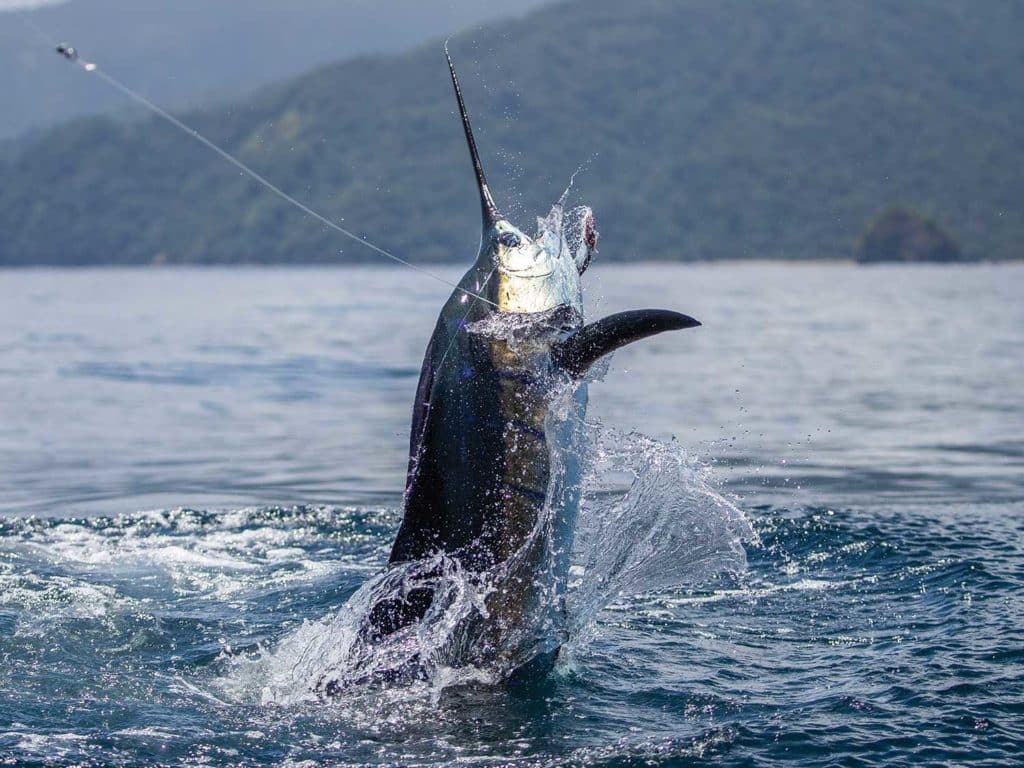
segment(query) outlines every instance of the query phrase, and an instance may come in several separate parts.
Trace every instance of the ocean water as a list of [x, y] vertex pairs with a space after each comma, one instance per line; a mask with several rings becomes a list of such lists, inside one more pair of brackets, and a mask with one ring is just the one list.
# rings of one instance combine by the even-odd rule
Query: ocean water
[[862, 267], [847, 265], [596, 266], [584, 276], [590, 318], [631, 307], [660, 306], [693, 314], [704, 327], [651, 339], [617, 353], [590, 395], [592, 471], [580, 529], [572, 640], [551, 676], [516, 690], [439, 674], [427, 684], [363, 689], [324, 703], [310, 692], [310, 676], [333, 663], [334, 635], [346, 601], [379, 573], [399, 521], [411, 403], [424, 347], [447, 288], [399, 269], [181, 269], [0, 272], [0, 765], [778, 765], [1007, 765], [1019, 761], [1024, 735], [1024, 266]]

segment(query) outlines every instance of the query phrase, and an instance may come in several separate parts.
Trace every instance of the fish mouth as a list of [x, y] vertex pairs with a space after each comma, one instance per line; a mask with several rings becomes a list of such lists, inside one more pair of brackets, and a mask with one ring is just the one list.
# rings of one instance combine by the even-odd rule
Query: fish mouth
[[553, 268], [549, 268], [546, 272], [533, 272], [533, 267], [528, 267], [521, 269], [514, 269], [502, 266], [498, 269], [504, 273], [520, 278], [527, 278], [531, 279], [547, 277], [553, 274]]

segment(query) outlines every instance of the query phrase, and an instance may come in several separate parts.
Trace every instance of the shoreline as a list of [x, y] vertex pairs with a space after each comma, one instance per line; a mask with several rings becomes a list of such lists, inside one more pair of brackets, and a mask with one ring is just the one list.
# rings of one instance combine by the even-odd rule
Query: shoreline
[[[644, 268], [665, 266], [708, 267], [780, 266], [805, 267], [855, 266], [865, 268], [907, 267], [918, 268], [938, 267], [953, 268], [996, 266], [1011, 266], [1024, 264], [1024, 257], [1014, 259], [986, 260], [949, 262], [908, 262], [900, 261], [861, 263], [853, 259], [803, 259], [749, 258], [706, 260], [620, 260], [594, 264], [592, 268], [601, 269], [627, 267], [639, 267]], [[330, 263], [322, 262], [276, 262], [270, 263], [238, 262], [234, 263], [188, 263], [130, 264], [104, 263], [69, 265], [39, 264], [0, 264], [0, 272], [41, 271], [67, 272], [82, 271], [123, 270], [127, 271], [226, 270], [230, 269], [271, 270], [291, 269], [310, 270], [320, 269], [401, 270], [409, 268], [398, 264], [367, 262]], [[416, 263], [417, 267], [444, 269], [466, 268], [466, 261]]]

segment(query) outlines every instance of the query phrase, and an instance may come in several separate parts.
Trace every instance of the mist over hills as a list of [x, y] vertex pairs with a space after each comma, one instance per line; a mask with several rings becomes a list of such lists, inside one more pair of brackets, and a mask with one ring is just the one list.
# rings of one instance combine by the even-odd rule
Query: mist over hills
[[304, 72], [317, 65], [363, 53], [398, 52], [430, 39], [541, 5], [544, 0], [325, 0], [73, 0], [4, 14], [6, 8], [31, 5], [30, 0], [0, 2], [0, 114], [0, 138], [12, 137], [32, 127], [41, 127], [79, 115], [125, 111], [124, 97], [98, 83], [84, 82], [54, 57], [51, 45], [39, 34], [69, 42], [113, 71], [131, 76], [133, 86], [165, 106], [198, 105]]
[[[969, 257], [1019, 259], [1024, 241], [1024, 131], [1024, 5], [961, 0], [840, 2], [711, 0], [569, 0], [451, 39], [488, 175], [499, 203], [524, 229], [558, 197], [575, 168], [593, 159], [576, 183], [576, 199], [594, 206], [602, 234], [600, 259], [847, 258], [868, 219], [894, 203], [920, 210], [952, 231]], [[290, 193], [387, 249], [413, 261], [470, 261], [479, 237], [479, 209], [439, 41], [406, 54], [365, 56], [334, 64], [219, 107], [186, 113], [184, 119]], [[297, 262], [375, 261], [381, 258], [300, 214], [166, 123], [147, 117], [135, 120], [81, 119], [49, 131], [16, 156], [0, 162], [0, 264]]]

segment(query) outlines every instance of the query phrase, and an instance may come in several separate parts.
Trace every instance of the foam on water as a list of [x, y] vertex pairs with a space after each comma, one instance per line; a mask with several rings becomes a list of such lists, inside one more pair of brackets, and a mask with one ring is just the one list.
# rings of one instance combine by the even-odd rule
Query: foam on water
[[[89, 584], [90, 577], [102, 572], [137, 581], [164, 582], [180, 596], [228, 599], [265, 579], [269, 570], [278, 584], [328, 575], [333, 565], [300, 557], [307, 526], [272, 526], [248, 527], [260, 518], [270, 518], [270, 511], [251, 508], [221, 512], [198, 512], [184, 509], [135, 515], [62, 522], [48, 526], [45, 521], [29, 521], [8, 526], [7, 534], [23, 540], [12, 548], [8, 556], [21, 567], [0, 574], [5, 601], [31, 587], [35, 569], [57, 561], [64, 571], [79, 576], [83, 583], [76, 589], [90, 591], [102, 590], [108, 600], [112, 587]], [[78, 606], [96, 604], [96, 598], [72, 601]], [[327, 509], [310, 510], [311, 515], [321, 515], [326, 523]], [[46, 583], [49, 590], [55, 588], [51, 577]]]
[[[803, 739], [807, 765], [816, 762], [815, 742], [824, 728], [832, 740], [869, 738], [881, 719], [920, 729], [920, 711], [939, 712], [953, 726], [924, 733], [951, 748], [965, 737], [995, 756], [1008, 754], [1012, 681], [1001, 687], [984, 675], [1010, 673], [1018, 657], [1020, 507], [986, 516], [969, 508], [898, 508], [867, 522], [862, 511], [757, 509], [756, 530], [762, 545], [750, 548], [750, 570], [739, 579], [714, 580], [718, 567], [740, 568], [743, 550], [736, 534], [750, 535], [744, 519], [720, 496], [706, 470], [676, 446], [593, 426], [595, 469], [589, 474], [570, 601], [575, 624], [569, 664], [540, 695], [512, 698], [501, 686], [467, 686], [467, 671], [438, 665], [431, 679], [354, 690], [328, 704], [314, 700], [311, 685], [338, 657], [361, 598], [376, 588], [398, 511], [329, 507], [255, 508], [217, 512], [182, 510], [88, 520], [5, 520], [0, 536], [0, 624], [7, 664], [0, 668], [0, 697], [11, 725], [0, 733], [0, 754], [35, 762], [125, 764], [180, 762], [251, 765], [313, 759], [319, 762], [554, 765], [608, 761], [683, 761], [733, 750], [784, 757], [763, 731]], [[950, 654], [967, 667], [956, 696], [942, 695], [944, 660]], [[169, 548], [212, 554], [199, 570], [165, 554]], [[629, 515], [645, 516], [656, 536], [632, 536]], [[112, 540], [124, 542], [126, 560], [102, 554]], [[965, 632], [988, 640], [962, 648], [952, 639]], [[677, 542], [683, 537], [705, 555], [688, 558]], [[453, 587], [467, 584], [454, 568], [445, 575]], [[275, 573], [288, 573], [292, 580], [279, 589]], [[558, 746], [565, 733], [574, 734], [570, 749]], [[303, 563], [329, 564], [326, 576]], [[193, 574], [183, 581], [171, 577], [183, 567]], [[593, 578], [592, 568], [605, 568], [610, 578]], [[865, 667], [853, 683], [841, 675]], [[820, 681], [843, 679], [834, 690]], [[476, 599], [466, 592], [448, 602]]]

